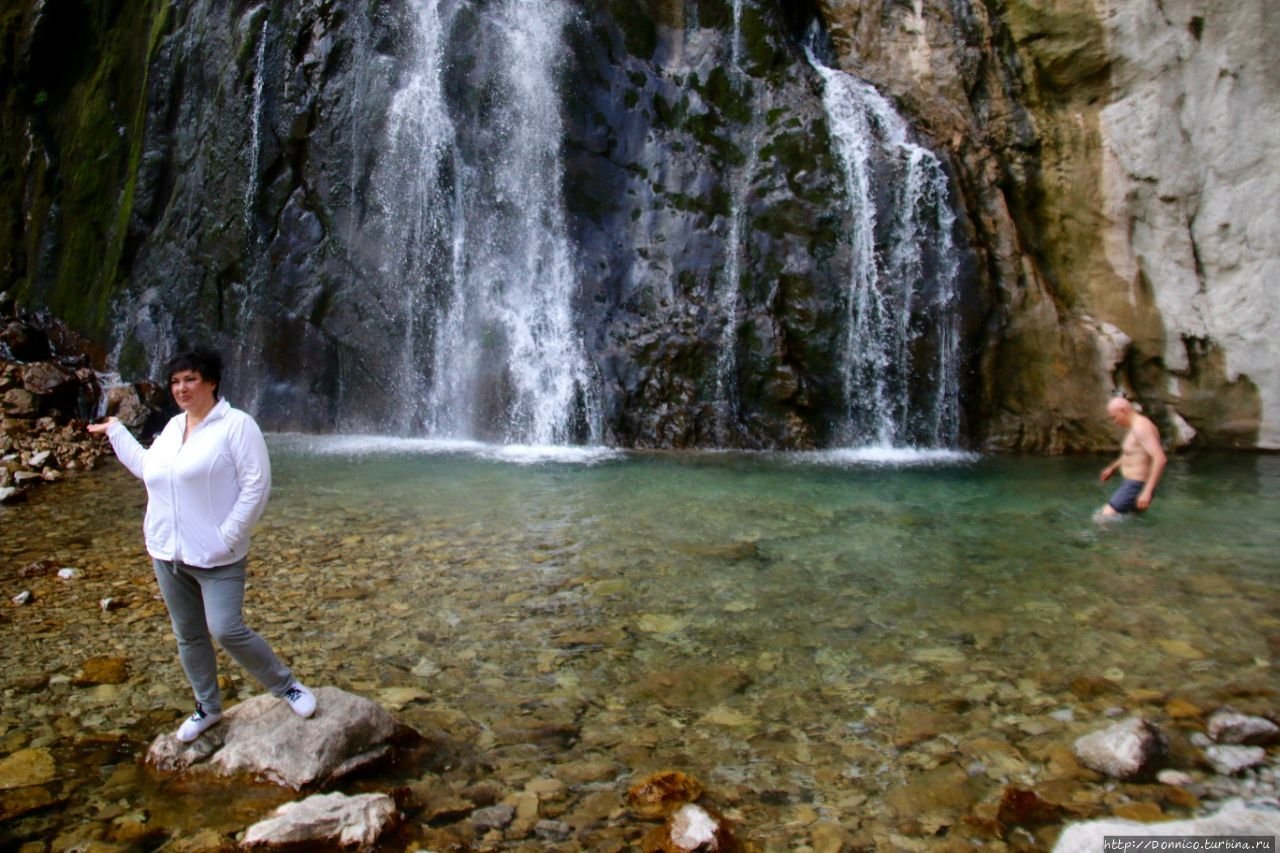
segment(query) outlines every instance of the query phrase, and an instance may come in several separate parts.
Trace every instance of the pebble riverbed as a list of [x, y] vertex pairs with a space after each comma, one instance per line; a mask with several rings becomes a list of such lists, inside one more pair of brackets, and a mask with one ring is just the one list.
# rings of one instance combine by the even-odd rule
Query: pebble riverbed
[[[387, 849], [620, 850], [633, 848], [651, 825], [626, 811], [626, 786], [659, 769], [691, 773], [752, 850], [1046, 850], [1067, 820], [1115, 815], [1150, 821], [1195, 815], [1228, 796], [1277, 797], [1276, 761], [1232, 779], [1211, 775], [1193, 742], [1209, 714], [1225, 705], [1274, 719], [1280, 708], [1274, 662], [1280, 643], [1275, 510], [1260, 509], [1229, 531], [1195, 514], [1216, 496], [1197, 492], [1201, 471], [1189, 463], [1172, 468], [1158, 521], [1110, 533], [1056, 506], [1094, 500], [1094, 492], [1055, 488], [1089, 469], [1054, 461], [1031, 487], [999, 462], [994, 470], [844, 472], [755, 460], [657, 456], [606, 460], [598, 464], [524, 466], [473, 458], [324, 455], [273, 437], [278, 476], [271, 506], [254, 539], [246, 617], [310, 685], [333, 685], [375, 699], [429, 739], [419, 761], [351, 781], [343, 791], [415, 789], [415, 808]], [[56, 769], [41, 785], [0, 786], [0, 845], [63, 851], [89, 842], [143, 850], [203, 831], [231, 837], [293, 795], [264, 787], [204, 788], [156, 777], [138, 764], [150, 740], [191, 708], [168, 623], [140, 542], [143, 488], [117, 465], [103, 464], [3, 509], [0, 757], [46, 749]], [[1071, 753], [1074, 739], [1133, 713], [1155, 720], [1172, 743], [1168, 765], [1187, 772], [1188, 784], [1118, 783], [1081, 768]], [[1058, 806], [1049, 819], [999, 820], [1003, 794], [1016, 786]], [[494, 828], [475, 816], [503, 801], [557, 829], [540, 837], [531, 820]], [[1250, 474], [1260, 500], [1274, 500], [1280, 460], [1260, 456]], [[228, 705], [258, 691], [223, 657]], [[993, 505], [985, 477], [1014, 490]], [[50, 571], [24, 578], [19, 570], [42, 560]]]

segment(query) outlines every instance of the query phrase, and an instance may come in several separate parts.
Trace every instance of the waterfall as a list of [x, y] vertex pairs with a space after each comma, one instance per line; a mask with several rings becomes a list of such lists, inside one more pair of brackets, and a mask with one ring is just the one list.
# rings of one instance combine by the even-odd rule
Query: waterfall
[[[561, 0], [507, 0], [473, 21], [475, 44], [454, 44], [456, 5], [440, 0], [418, 0], [414, 5], [414, 50], [409, 74], [394, 98], [379, 185], [383, 222], [383, 276], [390, 291], [385, 300], [401, 335], [398, 385], [404, 408], [398, 426], [401, 431], [423, 430], [433, 437], [494, 440], [520, 444], [598, 443], [601, 431], [594, 382], [575, 322], [573, 298], [579, 284], [564, 214], [560, 144], [563, 137], [558, 72], [566, 50], [563, 35], [571, 8]], [[448, 98], [451, 51], [472, 53], [484, 76], [459, 104]], [[463, 129], [479, 138], [462, 141]]]
[[[811, 46], [807, 56], [823, 81], [823, 100], [843, 173], [851, 213], [850, 243], [851, 265], [842, 351], [842, 380], [846, 411], [839, 438], [845, 444], [953, 446], [959, 439], [958, 319], [957, 306], [958, 256], [952, 234], [955, 218], [950, 209], [947, 175], [936, 155], [910, 140], [907, 123], [871, 85], [822, 63]], [[891, 197], [878, 209], [875, 187], [891, 186]]]
[[252, 108], [251, 137], [249, 154], [250, 158], [243, 209], [246, 234], [251, 241], [255, 234], [253, 211], [257, 200], [263, 107], [264, 72], [269, 14], [265, 9], [256, 52]]
[[758, 130], [753, 88], [741, 65], [741, 24], [743, 0], [734, 0], [730, 58], [730, 78], [736, 92], [750, 102], [751, 120], [746, 135], [747, 157], [744, 165], [735, 169], [731, 167], [728, 175], [730, 204], [723, 271], [714, 296], [722, 323], [715, 368], [716, 440], [722, 446], [731, 444], [733, 430], [739, 419], [737, 348], [744, 224], [748, 226], [744, 202], [753, 174], [758, 163]]
[[392, 427], [399, 433], [419, 431], [427, 417], [426, 367], [431, 357], [434, 306], [432, 297], [444, 272], [451, 270], [453, 253], [450, 200], [454, 191], [450, 167], [457, 137], [445, 98], [443, 61], [449, 22], [437, 0], [418, 0], [412, 7], [412, 39], [406, 77], [390, 103], [386, 146], [373, 184], [383, 215], [380, 239], [383, 261], [379, 272], [388, 292], [382, 300], [388, 326], [397, 337], [389, 370], [399, 407]]

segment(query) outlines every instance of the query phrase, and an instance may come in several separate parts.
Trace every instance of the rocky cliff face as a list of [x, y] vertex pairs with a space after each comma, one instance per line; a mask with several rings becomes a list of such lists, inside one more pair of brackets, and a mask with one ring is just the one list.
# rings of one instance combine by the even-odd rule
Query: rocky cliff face
[[[991, 448], [1054, 451], [1114, 446], [1101, 411], [1117, 386], [1143, 399], [1168, 433], [1215, 446], [1280, 446], [1274, 300], [1265, 296], [1277, 254], [1273, 156], [1280, 136], [1265, 0], [1240, 3], [974, 2], [962, 1], [769, 3], [762, 0], [583, 0], [567, 8], [553, 81], [561, 96], [561, 238], [571, 250], [576, 284], [572, 305], [586, 365], [576, 376], [577, 433], [629, 446], [805, 447], [840, 441], [858, 395], [842, 383], [858, 227], [819, 77], [802, 42], [829, 34], [832, 64], [871, 82], [893, 102], [950, 177], [946, 207], [954, 241], [962, 442]], [[440, 270], [462, 268], [481, 251], [459, 187], [491, 180], [508, 126], [496, 21], [506, 3], [392, 2], [162, 3], [122, 0], [108, 13], [79, 17], [76, 62], [60, 62], [62, 22], [76, 3], [30, 3], [0, 19], [4, 51], [2, 289], [55, 309], [109, 346], [124, 372], [141, 373], [188, 341], [215, 340], [233, 357], [241, 400], [273, 427], [423, 430], [450, 351], [441, 347], [459, 299]], [[426, 78], [418, 55], [423, 25], [448, 33], [438, 91], [450, 156], [393, 165], [388, 140], [403, 93]], [[476, 411], [500, 408], [517, 395], [510, 375], [478, 370]], [[409, 222], [390, 197], [426, 172], [424, 218]], [[516, 350], [511, 331], [494, 326], [475, 346], [498, 355]], [[941, 262], [923, 264], [922, 293], [939, 288]], [[922, 333], [908, 349], [923, 361], [940, 344]], [[485, 223], [510, 215], [515, 199], [497, 199]], [[893, 235], [877, 230], [875, 252], [893, 254]], [[915, 406], [935, 380], [926, 374], [908, 395]], [[896, 174], [880, 154], [875, 175]]]
[[986, 348], [989, 409], [987, 442], [999, 446], [1057, 449], [1105, 444], [1095, 412], [1113, 386], [1142, 398], [1174, 441], [1241, 447], [1280, 447], [1274, 296], [1268, 297], [1276, 258], [1275, 205], [1273, 155], [1280, 140], [1275, 104], [1276, 54], [1264, 47], [1279, 25], [1262, 3], [1051, 2], [879, 4], [833, 0], [823, 5], [848, 65], [899, 96], [935, 138], [967, 166], [984, 244], [992, 248], [1002, 308]]

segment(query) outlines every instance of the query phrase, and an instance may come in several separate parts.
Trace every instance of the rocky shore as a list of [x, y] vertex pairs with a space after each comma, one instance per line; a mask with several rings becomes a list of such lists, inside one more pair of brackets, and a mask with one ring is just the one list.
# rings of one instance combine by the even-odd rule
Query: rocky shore
[[156, 427], [165, 405], [162, 390], [150, 383], [115, 384], [104, 390], [98, 372], [94, 369], [93, 346], [49, 314], [20, 311], [11, 299], [0, 292], [0, 505], [24, 501], [30, 488], [61, 479], [67, 473], [94, 469], [102, 458], [112, 453], [106, 440], [88, 435], [84, 425], [101, 412], [116, 415], [139, 435]]

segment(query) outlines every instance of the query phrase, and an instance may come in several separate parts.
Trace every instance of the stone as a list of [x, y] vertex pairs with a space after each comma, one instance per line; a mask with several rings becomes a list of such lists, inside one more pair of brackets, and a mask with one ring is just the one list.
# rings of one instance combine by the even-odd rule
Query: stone
[[27, 496], [25, 492], [13, 486], [6, 486], [0, 486], [0, 504], [15, 504], [26, 500]]
[[737, 842], [727, 821], [721, 816], [701, 806], [691, 803], [683, 806], [668, 818], [664, 825], [656, 828], [643, 839], [641, 847], [644, 853], [721, 853], [737, 850]]
[[87, 686], [103, 684], [122, 684], [128, 679], [128, 670], [127, 659], [120, 657], [100, 656], [85, 660], [82, 664], [80, 670], [72, 679], [72, 683], [77, 686]]
[[34, 599], [33, 593], [29, 590], [23, 590], [11, 598], [12, 604], [19, 606], [23, 606], [31, 603]]
[[0, 789], [0, 823], [19, 816], [51, 806], [61, 804], [63, 801], [53, 795], [49, 790], [42, 786], [38, 785], [9, 789]]
[[666, 770], [651, 775], [629, 787], [627, 794], [627, 804], [631, 811], [641, 818], [655, 818], [668, 816], [685, 804], [694, 802], [701, 797], [703, 790], [701, 783], [691, 776], [677, 770]]
[[1116, 724], [1106, 729], [1083, 736], [1075, 742], [1074, 751], [1081, 763], [1094, 770], [1119, 779], [1133, 779], [1150, 769], [1153, 761], [1165, 751], [1165, 740], [1158, 728], [1145, 719], [1134, 717]]
[[1240, 799], [1233, 799], [1224, 804], [1220, 810], [1211, 815], [1183, 820], [1154, 823], [1109, 819], [1070, 824], [1062, 832], [1053, 849], [1054, 853], [1101, 853], [1105, 850], [1104, 841], [1107, 836], [1161, 836], [1182, 837], [1224, 835], [1280, 835], [1280, 812], [1264, 804], [1251, 805]]
[[1015, 786], [1006, 786], [1002, 793], [997, 816], [998, 821], [1005, 826], [1033, 826], [1055, 822], [1060, 819], [1063, 811], [1059, 805], [1044, 799], [1033, 790]]
[[24, 388], [12, 388], [0, 396], [0, 413], [17, 418], [35, 418], [40, 412], [41, 405], [39, 396]]
[[181, 744], [171, 733], [157, 736], [147, 753], [146, 762], [163, 772], [194, 770], [228, 776], [243, 772], [295, 790], [338, 778], [391, 755], [394, 742], [416, 735], [374, 702], [333, 687], [316, 688], [317, 711], [309, 720], [296, 716], [284, 701], [266, 694], [255, 696], [225, 711], [222, 721], [191, 744]]
[[1212, 740], [1222, 744], [1245, 744], [1266, 745], [1280, 739], [1280, 726], [1268, 719], [1261, 717], [1246, 715], [1229, 708], [1223, 708], [1211, 715], [1206, 726], [1207, 733]]
[[251, 826], [246, 830], [242, 843], [245, 847], [274, 847], [309, 844], [334, 844], [368, 849], [373, 847], [381, 835], [396, 824], [399, 817], [393, 797], [385, 794], [348, 795], [340, 793], [314, 795], [300, 801], [285, 804], [276, 809], [272, 816]]
[[20, 577], [28, 579], [47, 576], [56, 572], [58, 565], [55, 561], [49, 560], [38, 560], [23, 566], [18, 573]]
[[945, 815], [948, 820], [957, 820], [981, 798], [983, 788], [961, 768], [953, 764], [946, 764], [916, 775], [907, 783], [889, 790], [883, 799], [898, 817], [918, 819], [921, 815]]
[[0, 790], [5, 790], [42, 785], [55, 779], [57, 775], [56, 765], [53, 757], [49, 750], [42, 748], [19, 749], [0, 761]]
[[1205, 748], [1205, 756], [1217, 773], [1229, 776], [1263, 764], [1266, 758], [1265, 748], [1258, 746], [1226, 745], [1214, 745]]
[[497, 804], [476, 810], [471, 817], [471, 824], [480, 832], [504, 829], [512, 823], [516, 816], [516, 808], [512, 804]]

